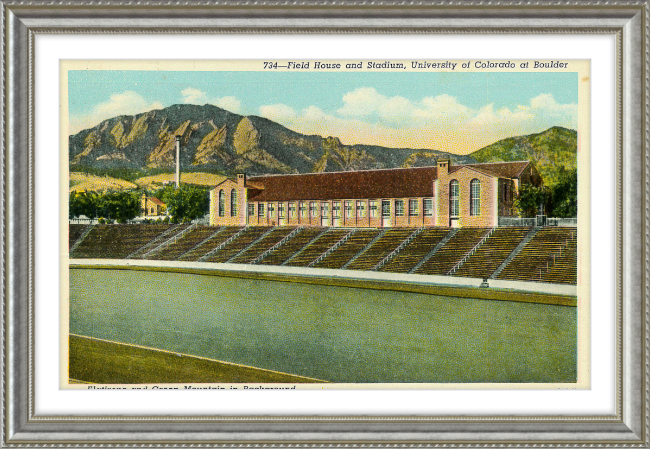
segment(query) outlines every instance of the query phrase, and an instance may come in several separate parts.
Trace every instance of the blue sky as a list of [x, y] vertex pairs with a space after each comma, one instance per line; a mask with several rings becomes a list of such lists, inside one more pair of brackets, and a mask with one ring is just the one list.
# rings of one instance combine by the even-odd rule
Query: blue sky
[[243, 115], [260, 115], [276, 121], [298, 132], [338, 136], [346, 144], [362, 143], [405, 147], [438, 149], [466, 153], [504, 137], [541, 131], [555, 125], [577, 129], [578, 73], [394, 72], [241, 72], [107, 71], [78, 70], [68, 72], [70, 133], [94, 126], [103, 120], [121, 114], [131, 115], [180, 103], [213, 104]]

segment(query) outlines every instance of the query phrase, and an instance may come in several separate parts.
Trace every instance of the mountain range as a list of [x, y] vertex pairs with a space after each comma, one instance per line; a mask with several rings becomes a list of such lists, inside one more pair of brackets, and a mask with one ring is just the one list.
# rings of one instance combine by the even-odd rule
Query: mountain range
[[438, 158], [451, 158], [457, 163], [490, 162], [500, 160], [534, 160], [542, 173], [553, 178], [554, 165], [561, 163], [575, 168], [577, 141], [576, 131], [555, 127], [542, 133], [505, 139], [467, 155], [458, 155], [432, 149], [391, 148], [369, 145], [346, 145], [337, 137], [301, 134], [270, 120], [256, 116], [242, 116], [209, 104], [203, 105], [177, 104], [163, 109], [150, 111], [132, 116], [119, 116], [108, 119], [92, 128], [83, 130], [69, 137], [69, 162], [71, 171], [83, 167], [102, 169], [120, 168], [138, 170], [173, 169], [175, 165], [175, 135], [181, 136], [181, 166], [183, 171], [206, 171], [230, 174], [243, 171], [250, 175], [283, 173], [304, 173], [421, 166], [433, 165]]

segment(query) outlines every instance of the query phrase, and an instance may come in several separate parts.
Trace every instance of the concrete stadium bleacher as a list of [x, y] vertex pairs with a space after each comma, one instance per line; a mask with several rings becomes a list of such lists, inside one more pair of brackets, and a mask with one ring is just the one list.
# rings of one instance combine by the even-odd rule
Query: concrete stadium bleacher
[[125, 258], [174, 225], [160, 224], [131, 224], [127, 225], [107, 224], [99, 224], [94, 226], [84, 239], [76, 248], [71, 256], [74, 258]]
[[333, 251], [320, 261], [312, 266], [315, 268], [341, 268], [357, 254], [362, 250], [380, 233], [380, 229], [360, 229], [350, 236], [348, 240], [343, 243], [340, 247]]
[[298, 255], [287, 262], [286, 265], [291, 266], [299, 266], [306, 267], [317, 258], [340, 240], [352, 230], [348, 229], [339, 229], [331, 228], [317, 239], [317, 240], [310, 244]]
[[381, 267], [379, 271], [399, 273], [408, 273], [450, 232], [449, 228], [426, 228], [419, 234], [391, 260], [385, 265]]
[[281, 265], [300, 250], [312, 240], [325, 230], [325, 228], [317, 227], [309, 227], [300, 229], [296, 235], [295, 235], [283, 245], [272, 252], [260, 261], [259, 264], [268, 265]]
[[260, 255], [281, 241], [295, 230], [295, 227], [277, 227], [258, 241], [230, 261], [230, 263], [251, 263]]
[[[83, 225], [71, 224], [69, 230], [69, 246], [72, 250], [71, 258], [143, 258], [155, 260], [204, 261], [288, 266], [358, 270], [372, 270], [392, 252], [392, 259], [378, 269], [382, 272], [449, 275], [452, 268], [457, 267], [454, 276], [478, 278], [494, 277], [505, 280], [544, 282], [575, 285], [577, 281], [577, 228], [550, 227], [536, 228], [515, 227], [487, 228], [463, 228], [456, 230], [449, 228], [426, 228], [419, 230], [412, 228], [325, 228], [265, 227], [261, 226], [239, 227], [213, 227], [200, 225], [140, 224]], [[415, 237], [407, 244], [399, 246], [415, 233]], [[467, 254], [466, 260], [460, 265], [456, 266]], [[438, 245], [436, 252], [426, 259]], [[335, 247], [345, 237], [345, 241]]]
[[412, 228], [394, 228], [389, 230], [359, 257], [348, 266], [347, 269], [354, 270], [370, 270], [374, 267], [393, 251], [416, 230]]
[[414, 272], [418, 274], [446, 275], [467, 253], [478, 244], [482, 237], [491, 230], [488, 228], [461, 228], [449, 241], [428, 260]]
[[198, 226], [174, 240], [158, 251], [148, 257], [148, 259], [157, 260], [175, 260], [182, 255], [189, 251], [201, 242], [217, 231], [220, 227], [202, 226]]
[[513, 251], [530, 231], [532, 229], [525, 227], [504, 227], [500, 228], [496, 228], [487, 240], [478, 248], [476, 252], [469, 257], [454, 275], [459, 276], [479, 278], [488, 278]]
[[252, 226], [246, 228], [231, 241], [229, 242], [223, 247], [205, 259], [206, 262], [210, 262], [223, 263], [227, 262], [265, 233], [273, 228], [270, 227]]
[[577, 284], [577, 239], [575, 235], [569, 240], [567, 247], [554, 257], [553, 264], [547, 272], [542, 274], [542, 282], [569, 284]]
[[244, 227], [225, 227], [216, 230], [213, 236], [191, 250], [179, 257], [178, 260], [183, 261], [197, 261], [202, 257], [210, 252], [226, 241], [231, 237], [241, 231]]
[[514, 258], [497, 277], [497, 279], [525, 281], [543, 281], [544, 275], [553, 264], [553, 255], [560, 255], [562, 250], [570, 251], [569, 242], [575, 238], [576, 234], [575, 228], [546, 227], [539, 230], [539, 231]]
[[69, 246], [68, 248], [71, 249], [76, 242], [83, 234], [89, 225], [85, 224], [69, 224], [69, 234], [68, 238]]

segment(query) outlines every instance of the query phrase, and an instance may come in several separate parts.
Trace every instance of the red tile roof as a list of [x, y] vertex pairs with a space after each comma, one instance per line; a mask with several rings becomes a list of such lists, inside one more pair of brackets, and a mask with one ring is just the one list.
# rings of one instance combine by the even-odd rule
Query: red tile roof
[[423, 167], [420, 168], [376, 170], [290, 175], [276, 175], [255, 177], [250, 180], [263, 185], [265, 189], [248, 197], [251, 201], [285, 201], [305, 199], [312, 200], [339, 199], [409, 197], [433, 197], [433, 182], [437, 177], [437, 167]]
[[[467, 166], [475, 169], [485, 174], [502, 178], [518, 178], [524, 170], [530, 163], [529, 161], [518, 161], [514, 162], [500, 162], [476, 164], [467, 164]], [[452, 171], [454, 167], [452, 164]]]
[[160, 206], [166, 206], [164, 202], [163, 202], [157, 198], [153, 197], [148, 197], [148, 200]]
[[[252, 201], [278, 201], [311, 200], [392, 198], [434, 197], [433, 183], [437, 178], [437, 167], [419, 167], [417, 168], [374, 170], [341, 172], [331, 172], [310, 174], [274, 175], [258, 176], [247, 179], [247, 187], [255, 186], [255, 190], [249, 190], [248, 199]], [[500, 163], [472, 164], [468, 166], [487, 175], [506, 178], [517, 178], [530, 162], [504, 162]], [[464, 166], [463, 165], [451, 165], [450, 170], [451, 174]]]

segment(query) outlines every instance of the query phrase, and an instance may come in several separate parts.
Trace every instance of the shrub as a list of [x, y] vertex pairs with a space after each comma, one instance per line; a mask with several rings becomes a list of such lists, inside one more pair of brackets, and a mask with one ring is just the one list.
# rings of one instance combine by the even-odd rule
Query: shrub
[[101, 224], [105, 224], [106, 222], [106, 220], [102, 217], [101, 216], [98, 220], [98, 223]]

